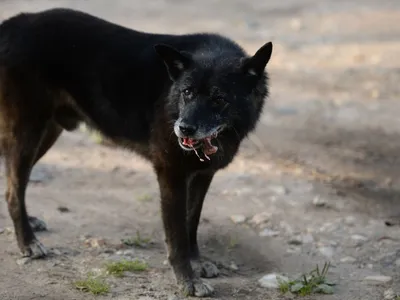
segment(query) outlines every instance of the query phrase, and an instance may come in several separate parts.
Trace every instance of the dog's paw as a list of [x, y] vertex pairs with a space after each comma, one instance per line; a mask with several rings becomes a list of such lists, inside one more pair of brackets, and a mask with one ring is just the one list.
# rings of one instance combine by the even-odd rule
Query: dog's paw
[[28, 257], [34, 259], [45, 257], [47, 254], [48, 253], [46, 248], [45, 248], [41, 242], [35, 239], [27, 246], [26, 246], [22, 252], [22, 256], [24, 257]]
[[215, 264], [209, 261], [205, 260], [193, 260], [195, 261], [191, 261], [191, 264], [193, 269], [195, 273], [198, 277], [207, 278], [214, 278], [218, 276], [219, 276], [219, 270]]
[[47, 231], [47, 226], [45, 222], [35, 217], [31, 216], [29, 216], [28, 219], [28, 221], [31, 227], [34, 232]]
[[213, 287], [210, 284], [199, 279], [193, 279], [193, 280], [182, 282], [180, 285], [181, 289], [185, 296], [206, 297], [210, 296], [214, 291]]

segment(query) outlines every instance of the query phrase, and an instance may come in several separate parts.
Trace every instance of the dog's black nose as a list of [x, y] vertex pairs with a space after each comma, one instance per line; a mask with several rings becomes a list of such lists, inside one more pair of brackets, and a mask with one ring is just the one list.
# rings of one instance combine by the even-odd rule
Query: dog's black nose
[[179, 125], [179, 129], [183, 135], [188, 136], [194, 135], [197, 130], [197, 126], [192, 125], [184, 123], [182, 123]]

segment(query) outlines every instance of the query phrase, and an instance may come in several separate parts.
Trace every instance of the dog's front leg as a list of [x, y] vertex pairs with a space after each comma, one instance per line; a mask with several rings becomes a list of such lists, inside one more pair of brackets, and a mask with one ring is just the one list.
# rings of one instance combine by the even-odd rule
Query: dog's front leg
[[161, 201], [162, 217], [164, 228], [168, 253], [168, 260], [173, 269], [177, 282], [185, 295], [190, 296], [204, 297], [208, 296], [213, 292], [213, 288], [208, 284], [195, 277], [191, 266], [188, 235], [186, 221], [186, 204], [187, 182], [187, 175], [183, 173], [179, 173], [176, 169], [162, 168], [156, 168], [157, 175], [161, 194]]

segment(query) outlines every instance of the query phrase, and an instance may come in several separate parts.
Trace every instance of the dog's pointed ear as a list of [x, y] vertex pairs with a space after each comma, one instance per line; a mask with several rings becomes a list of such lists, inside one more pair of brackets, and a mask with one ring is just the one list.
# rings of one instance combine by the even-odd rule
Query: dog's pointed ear
[[272, 52], [273, 48], [272, 42], [267, 42], [269, 43], [264, 44], [253, 56], [244, 60], [242, 66], [242, 70], [248, 74], [256, 76], [261, 76], [265, 69], [265, 68], [271, 57]]
[[158, 44], [154, 46], [156, 52], [164, 62], [171, 80], [175, 81], [181, 74], [184, 70], [188, 68], [192, 61], [190, 57], [186, 54], [182, 53], [170, 46], [163, 44]]

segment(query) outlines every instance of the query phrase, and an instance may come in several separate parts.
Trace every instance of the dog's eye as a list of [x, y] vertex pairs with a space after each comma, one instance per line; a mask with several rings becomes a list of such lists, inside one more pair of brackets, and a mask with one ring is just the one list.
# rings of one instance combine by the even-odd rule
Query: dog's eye
[[185, 88], [182, 92], [185, 98], [188, 99], [192, 98], [193, 94], [192, 90], [188, 88], [186, 90]]

